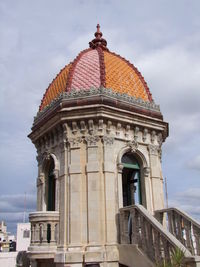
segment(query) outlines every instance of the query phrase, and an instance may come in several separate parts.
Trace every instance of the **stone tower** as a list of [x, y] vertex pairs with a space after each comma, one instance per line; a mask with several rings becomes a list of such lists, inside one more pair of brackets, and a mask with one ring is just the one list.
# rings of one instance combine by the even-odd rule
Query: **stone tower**
[[118, 216], [120, 208], [138, 203], [142, 205], [152, 213], [156, 210], [164, 208], [163, 181], [161, 163], [161, 147], [163, 142], [168, 135], [168, 124], [164, 121], [158, 105], [155, 104], [145, 80], [135, 66], [120, 56], [108, 50], [106, 41], [103, 37], [98, 24], [95, 38], [89, 44], [89, 48], [81, 52], [74, 61], [63, 68], [46, 90], [29, 136], [37, 150], [38, 169], [37, 188], [37, 212], [30, 213], [31, 230], [32, 234], [29, 254], [33, 266], [80, 266], [84, 265], [107, 266], [118, 266], [119, 262], [118, 244], [119, 240], [118, 228], [119, 224]]

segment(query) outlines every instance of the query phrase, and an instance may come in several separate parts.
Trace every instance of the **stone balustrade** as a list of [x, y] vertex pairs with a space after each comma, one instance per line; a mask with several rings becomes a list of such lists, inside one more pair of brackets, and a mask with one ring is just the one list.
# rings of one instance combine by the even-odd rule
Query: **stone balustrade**
[[59, 212], [53, 211], [49, 211], [41, 212], [43, 211], [40, 211], [36, 212], [30, 213], [29, 218], [31, 225], [31, 246], [46, 246], [44, 245], [52, 246], [56, 246], [58, 242], [59, 232]]
[[[167, 208], [169, 209], [165, 209], [159, 210], [155, 212], [155, 216], [161, 224], [165, 224], [165, 221], [167, 221], [167, 227], [170, 233], [172, 233], [186, 248], [190, 251], [192, 255], [200, 255], [200, 224], [189, 216], [189, 215], [179, 209], [175, 208]], [[167, 220], [163, 219], [166, 217]]]
[[172, 234], [165, 230], [163, 226], [141, 205], [134, 205], [120, 209], [120, 244], [134, 244], [138, 246], [148, 257], [152, 262], [157, 263], [161, 262], [164, 260], [170, 261], [170, 257], [177, 247], [184, 252], [185, 257], [191, 258], [191, 254]]

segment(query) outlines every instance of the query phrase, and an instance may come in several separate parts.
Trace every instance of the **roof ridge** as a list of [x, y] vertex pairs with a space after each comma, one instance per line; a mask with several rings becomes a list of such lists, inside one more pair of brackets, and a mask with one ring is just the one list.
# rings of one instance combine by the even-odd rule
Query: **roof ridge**
[[73, 77], [74, 71], [77, 64], [81, 57], [86, 53], [91, 50], [92, 50], [91, 48], [87, 48], [87, 49], [81, 51], [78, 55], [74, 60], [72, 63], [71, 67], [70, 67], [68, 75], [66, 84], [66, 88], [65, 90], [66, 92], [70, 91]]
[[97, 51], [99, 56], [99, 60], [100, 74], [100, 85], [104, 87], [106, 87], [105, 71], [105, 67], [104, 56], [103, 49], [100, 47], [96, 48]]

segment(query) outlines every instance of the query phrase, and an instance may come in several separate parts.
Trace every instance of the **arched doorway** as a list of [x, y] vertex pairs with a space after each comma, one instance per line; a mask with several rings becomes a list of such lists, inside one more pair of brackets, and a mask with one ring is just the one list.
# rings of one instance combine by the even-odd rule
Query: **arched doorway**
[[123, 202], [123, 207], [136, 204], [142, 204], [141, 184], [140, 173], [140, 166], [137, 160], [132, 153], [129, 152], [125, 154], [122, 157], [121, 161], [123, 165], [122, 176], [122, 182]]
[[47, 211], [55, 211], [55, 196], [56, 188], [54, 171], [55, 167], [54, 161], [52, 157], [50, 157], [50, 158], [46, 174], [46, 203]]

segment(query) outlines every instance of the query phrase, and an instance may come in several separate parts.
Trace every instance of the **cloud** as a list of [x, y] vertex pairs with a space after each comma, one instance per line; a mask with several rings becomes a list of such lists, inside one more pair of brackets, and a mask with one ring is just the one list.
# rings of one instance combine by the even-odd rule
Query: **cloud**
[[173, 196], [169, 202], [169, 206], [172, 207], [177, 207], [181, 209], [199, 221], [200, 221], [200, 205], [199, 207], [200, 199], [200, 187], [195, 187], [197, 188], [190, 188], [184, 191], [177, 193], [174, 195]]
[[23, 222], [24, 218], [27, 223], [28, 219], [28, 215], [31, 211], [35, 211], [36, 209], [36, 195], [31, 193], [27, 193], [29, 194], [24, 194], [0, 195], [0, 221], [5, 221], [7, 225], [8, 229], [9, 232], [16, 233], [16, 224], [19, 222]]
[[199, 155], [195, 157], [188, 163], [188, 167], [192, 169], [194, 169], [200, 171], [200, 155]]

